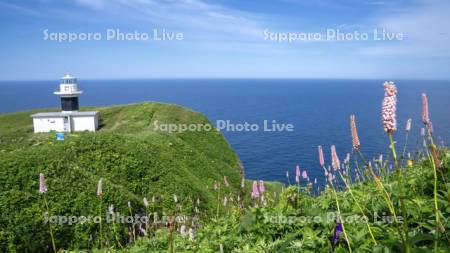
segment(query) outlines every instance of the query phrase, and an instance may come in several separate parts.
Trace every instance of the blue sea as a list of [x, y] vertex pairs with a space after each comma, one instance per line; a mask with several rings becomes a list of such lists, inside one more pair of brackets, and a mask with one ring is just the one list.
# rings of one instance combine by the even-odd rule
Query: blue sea
[[[260, 127], [259, 131], [249, 132], [239, 132], [223, 131], [224, 135], [240, 157], [244, 165], [246, 177], [252, 179], [275, 180], [287, 182], [286, 171], [290, 172], [292, 183], [296, 164], [307, 170], [311, 180], [324, 181], [322, 170], [318, 165], [317, 152], [317, 145], [323, 145], [327, 163], [329, 163], [330, 145], [335, 144], [341, 161], [352, 148], [349, 126], [349, 114], [356, 115], [363, 153], [368, 157], [377, 157], [388, 152], [387, 138], [380, 122], [380, 107], [384, 92], [381, 80], [260, 80], [256, 79], [178, 80], [84, 80], [80, 79], [79, 86], [85, 92], [80, 98], [80, 106], [101, 106], [151, 101], [180, 104], [204, 114], [214, 123], [218, 120], [228, 120], [233, 124], [256, 124]], [[401, 81], [396, 82], [398, 89], [398, 130], [396, 134], [397, 146], [400, 151], [404, 143], [406, 119], [413, 118], [413, 123], [408, 148], [413, 156], [417, 150], [421, 125], [421, 93], [426, 92], [429, 98], [430, 114], [438, 144], [445, 145], [450, 140], [450, 81]], [[51, 93], [58, 88], [58, 80], [50, 81], [20, 81], [0, 82], [0, 113], [11, 112], [39, 108], [59, 107], [59, 99]], [[262, 130], [264, 120], [293, 125], [294, 131], [270, 132]]]

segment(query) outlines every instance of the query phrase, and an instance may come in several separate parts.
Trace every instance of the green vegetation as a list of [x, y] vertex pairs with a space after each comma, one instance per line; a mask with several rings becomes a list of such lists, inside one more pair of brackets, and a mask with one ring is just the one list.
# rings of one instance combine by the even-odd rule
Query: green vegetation
[[[230, 205], [228, 211], [217, 219], [213, 217], [195, 231], [195, 235], [191, 241], [188, 235], [176, 234], [174, 240], [174, 252], [220, 252], [221, 246], [225, 252], [330, 252], [349, 252], [343, 234], [341, 234], [337, 243], [333, 243], [334, 231], [336, 227], [336, 205], [333, 192], [329, 187], [318, 196], [314, 196], [304, 186], [299, 193], [297, 186], [290, 186], [274, 198], [273, 192], [267, 189], [264, 194], [268, 205], [263, 206], [260, 199], [254, 201], [259, 207], [249, 206], [243, 209], [236, 203]], [[363, 218], [348, 190], [341, 184], [337, 193], [345, 227], [353, 252], [403, 252], [403, 247], [397, 226], [387, 204], [380, 195], [376, 185], [372, 180], [352, 183], [352, 192], [356, 200], [362, 207], [372, 229], [377, 245], [373, 242]], [[434, 245], [435, 223], [433, 205], [433, 174], [430, 160], [423, 160], [419, 164], [404, 169], [403, 185], [406, 214], [408, 221], [409, 244], [412, 252], [433, 252]], [[108, 248], [112, 252], [166, 252], [169, 247], [169, 229], [161, 229], [151, 236], [143, 236], [125, 250], [117, 248]], [[440, 155], [441, 165], [440, 170], [446, 173], [445, 179], [440, 176], [438, 201], [442, 217], [450, 217], [450, 204], [447, 187], [444, 181], [449, 182], [448, 172], [450, 168], [450, 151], [443, 149]], [[394, 175], [384, 174], [385, 167], [379, 166], [373, 173], [385, 175], [380, 179], [393, 203], [397, 203], [400, 196]], [[437, 252], [450, 252], [449, 236], [450, 224], [445, 219], [439, 238]], [[370, 173], [366, 171], [364, 175], [370, 178]], [[395, 204], [395, 209], [400, 208]]]
[[[390, 143], [390, 158], [367, 160], [364, 156], [364, 146], [359, 141], [355, 115], [350, 115], [350, 126], [353, 145], [353, 157], [348, 156], [341, 164], [336, 147], [332, 146], [332, 159], [327, 166], [320, 145], [318, 163], [323, 167], [327, 185], [322, 192], [316, 193], [306, 174], [296, 171], [296, 185], [285, 188], [276, 183], [242, 181], [238, 159], [220, 133], [216, 131], [185, 132], [172, 134], [154, 131], [152, 123], [157, 120], [162, 123], [209, 123], [203, 116], [175, 106], [156, 104], [143, 104], [99, 109], [103, 118], [101, 131], [97, 133], [78, 133], [69, 135], [66, 141], [54, 142], [54, 134], [32, 134], [29, 121], [25, 119], [30, 113], [18, 113], [0, 116], [1, 146], [0, 150], [1, 210], [0, 250], [10, 252], [160, 252], [394, 252], [450, 252], [450, 183], [450, 152], [446, 147], [436, 148], [433, 139], [433, 129], [428, 114], [428, 103], [425, 93], [422, 97], [423, 113], [422, 146], [415, 155], [398, 154], [393, 134], [397, 129], [395, 116], [397, 89], [391, 81], [385, 84], [385, 97], [382, 111], [384, 128]], [[101, 221], [76, 222], [70, 225], [60, 219], [49, 224], [44, 222], [45, 209], [52, 215], [101, 217]], [[116, 218], [124, 215], [150, 219], [127, 222]], [[408, 137], [411, 128], [409, 120], [405, 132]], [[109, 222], [106, 217], [117, 217]]]
[[[0, 252], [37, 252], [52, 251], [48, 228], [44, 221], [44, 207], [42, 196], [38, 193], [40, 172], [45, 175], [48, 188], [48, 197], [51, 215], [66, 216], [94, 216], [98, 214], [99, 201], [95, 193], [98, 180], [103, 177], [104, 194], [102, 207], [105, 214], [109, 204], [114, 204], [117, 210], [127, 214], [128, 210], [127, 203], [130, 202], [133, 214], [144, 212], [143, 197], [151, 201], [154, 196], [160, 211], [167, 212], [175, 209], [172, 196], [176, 194], [185, 212], [193, 212], [194, 203], [199, 199], [199, 208], [203, 210], [216, 210], [217, 198], [212, 189], [213, 182], [226, 176], [230, 185], [224, 192], [236, 192], [240, 190], [241, 174], [238, 158], [221, 134], [217, 131], [185, 132], [171, 134], [154, 130], [153, 122], [157, 120], [161, 123], [209, 123], [201, 114], [173, 105], [149, 103], [131, 105], [97, 108], [88, 108], [100, 111], [102, 122], [100, 131], [96, 133], [83, 132], [67, 135], [65, 141], [55, 141], [55, 134], [33, 134], [30, 112], [24, 112], [0, 115]], [[82, 224], [54, 226], [57, 248], [90, 248], [98, 243], [98, 224], [87, 222]], [[117, 227], [120, 242], [125, 242], [128, 237], [127, 226]]]

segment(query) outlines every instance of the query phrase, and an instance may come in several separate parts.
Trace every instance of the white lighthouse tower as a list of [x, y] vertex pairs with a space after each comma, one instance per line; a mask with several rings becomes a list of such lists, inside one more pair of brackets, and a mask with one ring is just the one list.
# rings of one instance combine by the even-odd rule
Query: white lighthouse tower
[[77, 78], [73, 77], [68, 74], [65, 75], [65, 76], [60, 79], [59, 91], [55, 91], [54, 94], [60, 96], [62, 112], [74, 112], [79, 110], [79, 105], [78, 96], [82, 94], [83, 92], [79, 90], [78, 91]]
[[31, 115], [33, 119], [34, 131], [35, 133], [56, 131], [57, 132], [92, 131], [96, 131], [98, 127], [98, 111], [79, 111], [79, 101], [78, 97], [84, 92], [78, 89], [77, 80], [78, 79], [68, 74], [63, 77], [60, 80], [59, 90], [54, 92], [54, 94], [60, 97], [61, 108], [61, 112], [49, 112], [39, 113]]

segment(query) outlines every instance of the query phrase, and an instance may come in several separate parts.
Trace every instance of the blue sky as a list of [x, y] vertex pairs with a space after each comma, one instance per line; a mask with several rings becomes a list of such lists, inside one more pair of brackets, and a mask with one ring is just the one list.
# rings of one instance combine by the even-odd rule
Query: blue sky
[[[0, 80], [56, 79], [68, 71], [82, 79], [125, 78], [366, 78], [389, 79], [450, 79], [450, 1], [445, 0], [273, 0], [54, 0], [0, 0], [0, 59]], [[287, 33], [322, 33], [328, 29], [349, 33], [359, 32], [372, 35], [374, 29], [384, 29], [392, 34], [403, 34], [404, 40], [347, 40], [343, 41], [327, 40], [309, 40], [289, 42], [278, 42], [265, 39], [264, 30], [274, 34]], [[106, 40], [106, 28], [130, 32], [136, 31], [153, 35], [153, 29], [184, 33], [183, 41], [124, 41]], [[63, 42], [44, 40], [44, 32], [47, 28], [49, 33], [102, 33], [102, 40]]]

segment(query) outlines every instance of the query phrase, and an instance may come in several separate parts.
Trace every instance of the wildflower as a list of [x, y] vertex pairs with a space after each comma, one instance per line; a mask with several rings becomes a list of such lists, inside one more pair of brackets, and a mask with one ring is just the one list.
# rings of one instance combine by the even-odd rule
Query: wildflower
[[382, 104], [382, 120], [385, 132], [390, 133], [394, 132], [396, 129], [396, 107], [397, 99], [396, 97], [397, 89], [394, 83], [392, 82], [385, 82], [384, 85], [385, 92], [384, 97]]
[[144, 197], [143, 200], [144, 206], [146, 207], [150, 206], [149, 205], [148, 201], [146, 197]]
[[407, 121], [405, 131], [409, 132], [411, 130], [411, 126], [412, 120], [410, 117]]
[[332, 166], [334, 170], [339, 170], [340, 168], [340, 161], [337, 154], [336, 149], [334, 145], [331, 146]]
[[244, 188], [245, 186], [245, 179], [243, 176], [241, 183], [241, 188]]
[[97, 196], [101, 196], [103, 194], [102, 187], [102, 180], [101, 178], [98, 182], [97, 189]]
[[322, 146], [319, 145], [318, 148], [319, 159], [319, 163], [323, 168], [325, 164], [324, 160], [324, 156], [323, 153]]
[[352, 139], [353, 147], [355, 150], [359, 150], [360, 148], [360, 141], [358, 135], [356, 126], [355, 115], [350, 115], [350, 124]]
[[259, 197], [258, 185], [257, 181], [253, 181], [253, 185], [252, 190], [251, 197], [254, 198], [254, 199]]
[[43, 173], [40, 173], [39, 178], [39, 193], [43, 194], [47, 193], [48, 189], [47, 190], [47, 186], [45, 182], [45, 177]]
[[427, 95], [424, 92], [422, 95], [422, 120], [424, 124], [428, 124], [430, 120], [429, 118], [428, 103]]
[[185, 238], [187, 234], [186, 231], [186, 225], [184, 224], [182, 224], [180, 228], [180, 233], [183, 239], [184, 238]]
[[200, 205], [200, 199], [198, 197], [196, 201], [197, 205]]
[[343, 231], [343, 227], [341, 222], [337, 222], [334, 233], [333, 240], [333, 244], [335, 244], [335, 245], [339, 242], [340, 236], [341, 235]]
[[412, 167], [414, 163], [413, 160], [409, 159], [407, 162], [408, 167]]
[[296, 168], [296, 175], [295, 179], [298, 184], [300, 181], [300, 176], [301, 174], [299, 165], [297, 165]]
[[229, 183], [226, 176], [224, 176], [223, 180], [224, 178], [224, 185], [227, 187], [229, 187]]
[[260, 194], [263, 194], [265, 191], [265, 187], [264, 182], [265, 181], [261, 180], [259, 182], [259, 190]]
[[175, 203], [179, 202], [178, 201], [177, 195], [175, 194], [174, 193], [173, 198]]
[[379, 156], [379, 160], [378, 158], [380, 164], [384, 163], [383, 162], [383, 156], [381, 153]]
[[228, 202], [228, 198], [225, 196], [223, 200], [223, 205], [226, 206]]
[[112, 204], [110, 204], [108, 208], [108, 213], [112, 215], [114, 215], [114, 205]]
[[195, 239], [195, 232], [193, 228], [191, 226], [189, 229], [188, 235], [189, 233], [189, 240], [192, 241]]
[[327, 175], [327, 179], [331, 184], [335, 178], [335, 177], [332, 173], [328, 173]]
[[347, 153], [345, 159], [344, 160], [344, 164], [348, 164], [350, 161], [350, 153]]
[[219, 187], [219, 183], [216, 181], [214, 181], [214, 190], [217, 191]]
[[152, 199], [152, 203], [155, 203], [156, 202], [156, 198], [153, 194]]
[[433, 126], [433, 125], [431, 121], [428, 122], [429, 131], [432, 136], [433, 133], [433, 129], [434, 131]]
[[127, 202], [128, 208], [131, 208], [131, 202], [129, 201]]
[[302, 175], [303, 180], [304, 179], [308, 179], [307, 171], [305, 170], [303, 170]]
[[425, 136], [425, 128], [421, 128], [420, 136], [421, 134], [421, 136]]
[[264, 196], [263, 194], [261, 197], [261, 201], [263, 205], [263, 206], [267, 206], [267, 201]]

